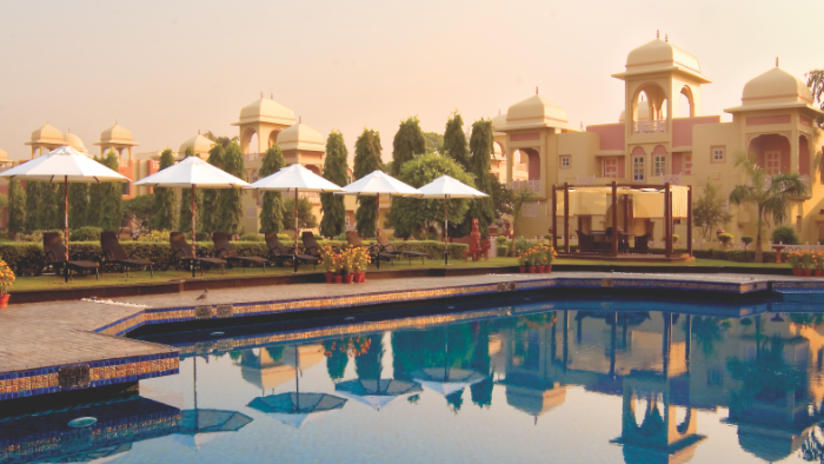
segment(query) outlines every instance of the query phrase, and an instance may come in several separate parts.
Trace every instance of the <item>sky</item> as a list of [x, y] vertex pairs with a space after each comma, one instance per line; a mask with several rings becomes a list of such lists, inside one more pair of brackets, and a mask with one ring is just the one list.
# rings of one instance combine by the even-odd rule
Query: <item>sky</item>
[[822, 0], [767, 1], [763, 0], [694, 0], [687, 2], [635, 1], [422, 0], [402, 2], [379, 0], [326, 1], [106, 0], [0, 0], [0, 147], [13, 159], [29, 158], [29, 134], [45, 122], [78, 135], [93, 154], [100, 132], [116, 122], [133, 132], [137, 153], [177, 147], [200, 130], [234, 136], [240, 109], [264, 94], [287, 106], [325, 137], [332, 130], [342, 131], [351, 156], [355, 140], [365, 127], [379, 130], [385, 158], [391, 157], [392, 139], [401, 120], [417, 114], [424, 130], [442, 132], [450, 114], [458, 109], [467, 125], [478, 119], [493, 116], [540, 90], [540, 94], [567, 109], [571, 127], [616, 122], [623, 105], [623, 82], [609, 75], [622, 71], [629, 51], [655, 38], [656, 32], [699, 59], [702, 72], [714, 82], [703, 86], [703, 114], [712, 115], [739, 104], [744, 83], [773, 67], [777, 56], [783, 69], [797, 76], [824, 65], [818, 30], [824, 7]]

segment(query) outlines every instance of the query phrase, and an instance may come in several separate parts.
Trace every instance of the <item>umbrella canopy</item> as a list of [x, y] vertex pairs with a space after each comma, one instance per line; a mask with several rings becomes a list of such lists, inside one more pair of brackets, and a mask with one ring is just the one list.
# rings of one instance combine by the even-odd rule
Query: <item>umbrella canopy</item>
[[72, 183], [128, 182], [130, 179], [96, 161], [91, 159], [69, 146], [62, 146], [44, 155], [0, 173], [0, 178], [13, 178], [21, 180], [28, 180], [59, 183], [67, 182]]
[[429, 199], [454, 199], [483, 198], [490, 196], [465, 184], [447, 175], [443, 175], [426, 185], [419, 188], [420, 198]]
[[253, 183], [250, 188], [260, 190], [289, 192], [293, 191], [308, 192], [338, 192], [342, 191], [341, 187], [314, 173], [308, 169], [298, 164], [294, 164], [283, 168], [277, 172]]
[[174, 436], [175, 440], [191, 449], [198, 450], [221, 435], [237, 431], [254, 420], [250, 417], [236, 411], [206, 409], [182, 410], [180, 428], [178, 434]]
[[483, 375], [475, 371], [457, 368], [442, 367], [444, 368], [425, 368], [412, 372], [412, 377], [424, 387], [437, 392], [444, 396], [448, 396], [456, 392], [481, 381], [485, 379]]
[[285, 424], [299, 428], [305, 423], [322, 415], [341, 409], [348, 400], [336, 396], [322, 393], [308, 393], [291, 392], [255, 398], [248, 406], [265, 413]]
[[422, 388], [419, 384], [412, 382], [395, 379], [356, 379], [338, 383], [335, 387], [336, 391], [345, 396], [368, 405], [379, 411], [382, 408], [397, 400], [404, 399], [421, 392]]
[[211, 189], [222, 189], [248, 187], [250, 184], [194, 156], [190, 156], [182, 161], [134, 183], [135, 186], [144, 186], [174, 188], [184, 188], [197, 187]]
[[381, 194], [385, 194], [401, 196], [418, 195], [418, 190], [388, 175], [381, 171], [377, 170], [342, 188], [344, 194], [355, 194], [361, 196], [378, 196]]

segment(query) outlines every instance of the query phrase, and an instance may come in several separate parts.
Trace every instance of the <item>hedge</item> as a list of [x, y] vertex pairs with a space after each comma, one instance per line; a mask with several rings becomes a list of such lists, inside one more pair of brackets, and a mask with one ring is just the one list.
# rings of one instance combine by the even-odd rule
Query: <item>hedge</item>
[[[42, 244], [27, 243], [0, 244], [0, 256], [14, 271], [18, 275], [38, 275], [42, 270], [46, 262]], [[172, 250], [170, 245], [166, 243], [120, 241], [126, 253], [134, 257], [150, 260], [158, 265], [166, 265], [172, 261]], [[392, 242], [397, 246], [414, 251], [425, 252], [428, 259], [443, 259], [443, 243], [439, 241], [407, 241], [405, 242]], [[268, 248], [265, 242], [251, 241], [240, 241], [232, 243], [240, 256], [255, 256], [266, 257], [268, 253]], [[89, 252], [101, 257], [102, 251], [98, 242], [69, 242], [70, 253]], [[469, 247], [463, 244], [449, 244], [449, 259], [462, 259], [464, 251]], [[338, 247], [346, 246], [345, 242], [332, 240], [328, 241], [319, 241], [320, 246], [328, 245]], [[214, 250], [213, 242], [196, 242], [197, 246]], [[282, 244], [287, 247], [293, 246], [293, 241], [282, 240]]]

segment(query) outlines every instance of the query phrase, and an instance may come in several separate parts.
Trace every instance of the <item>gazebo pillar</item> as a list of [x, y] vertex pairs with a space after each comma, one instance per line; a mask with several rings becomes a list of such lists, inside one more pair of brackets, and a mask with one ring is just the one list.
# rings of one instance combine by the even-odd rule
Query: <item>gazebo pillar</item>
[[618, 237], [619, 233], [618, 230], [617, 189], [617, 185], [615, 181], [613, 181], [611, 186], [612, 190], [612, 253], [614, 257], [618, 257]]
[[569, 234], [569, 185], [565, 181], [564, 186], [564, 253], [570, 253]]
[[558, 231], [557, 224], [557, 188], [554, 184], [552, 187], [552, 216], [551, 214], [552, 222], [552, 245], [553, 249], [557, 250], [557, 235]]
[[687, 246], [687, 250], [688, 256], [692, 257], [692, 192], [691, 186], [688, 186], [687, 195], [687, 230], [686, 234]]
[[665, 183], [664, 196], [665, 205], [664, 206], [665, 239], [665, 254], [666, 258], [670, 258], [672, 253], [672, 204], [670, 183]]

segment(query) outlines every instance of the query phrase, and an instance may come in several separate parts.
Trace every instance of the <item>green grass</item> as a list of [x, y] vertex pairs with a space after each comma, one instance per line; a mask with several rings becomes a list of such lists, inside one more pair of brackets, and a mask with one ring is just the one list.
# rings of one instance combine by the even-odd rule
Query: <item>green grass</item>
[[[10, 291], [59, 289], [109, 285], [129, 285], [149, 283], [159, 283], [184, 279], [191, 279], [191, 271], [170, 270], [163, 272], [156, 271], [153, 278], [147, 271], [130, 272], [130, 278], [121, 273], [102, 273], [98, 282], [93, 275], [75, 276], [69, 283], [65, 283], [63, 276], [45, 275], [34, 277], [18, 277]], [[672, 267], [707, 266], [789, 269], [789, 264], [778, 265], [774, 263], [744, 263], [718, 260], [698, 259], [692, 262], [675, 262], [671, 263], [619, 262], [603, 260], [558, 259], [552, 264], [565, 265], [604, 265]], [[202, 278], [228, 278], [291, 274], [294, 270], [289, 266], [282, 267], [267, 267], [265, 275], [260, 268], [248, 267], [244, 272], [242, 268], [227, 269], [223, 276], [219, 270], [205, 271]], [[499, 257], [477, 262], [457, 260], [450, 260], [450, 268], [472, 267], [515, 266], [518, 261], [514, 258]], [[408, 260], [395, 261], [394, 265], [381, 263], [381, 270], [396, 269], [444, 268], [443, 261], [427, 259], [425, 264], [415, 261], [410, 265]], [[304, 265], [299, 268], [299, 272], [323, 272], [322, 265], [315, 268]], [[377, 270], [375, 265], [370, 265], [369, 271]], [[199, 271], [196, 277], [200, 278]]]

